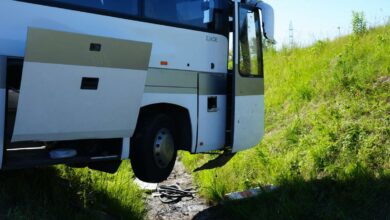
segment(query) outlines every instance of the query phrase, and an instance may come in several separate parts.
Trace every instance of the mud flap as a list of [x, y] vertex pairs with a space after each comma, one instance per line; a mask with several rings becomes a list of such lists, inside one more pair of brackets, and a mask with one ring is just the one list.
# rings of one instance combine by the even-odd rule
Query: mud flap
[[130, 137], [134, 131], [141, 103], [148, 68], [152, 45], [151, 43], [140, 42], [49, 30], [30, 28], [28, 34], [20, 93], [12, 141], [49, 141]]

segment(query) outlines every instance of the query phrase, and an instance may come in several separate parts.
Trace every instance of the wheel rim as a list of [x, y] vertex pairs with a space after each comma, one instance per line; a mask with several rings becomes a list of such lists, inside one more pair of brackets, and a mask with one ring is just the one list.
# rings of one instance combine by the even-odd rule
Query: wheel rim
[[174, 156], [174, 154], [175, 150], [173, 137], [171, 133], [168, 129], [164, 128], [161, 128], [157, 133], [155, 138], [153, 150], [155, 162], [159, 168], [166, 168], [170, 163]]

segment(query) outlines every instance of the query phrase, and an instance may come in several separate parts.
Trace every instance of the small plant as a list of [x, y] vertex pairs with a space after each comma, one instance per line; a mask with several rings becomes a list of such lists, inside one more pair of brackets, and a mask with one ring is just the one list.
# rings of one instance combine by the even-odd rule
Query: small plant
[[352, 23], [353, 33], [356, 35], [361, 35], [367, 32], [367, 23], [364, 12], [359, 12], [353, 11], [352, 14]]

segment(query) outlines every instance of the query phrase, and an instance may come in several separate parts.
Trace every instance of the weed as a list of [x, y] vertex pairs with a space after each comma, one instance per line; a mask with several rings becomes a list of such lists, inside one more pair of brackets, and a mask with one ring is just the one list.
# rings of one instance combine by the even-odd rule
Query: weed
[[108, 174], [97, 171], [93, 171], [86, 168], [70, 168], [63, 165], [54, 167], [35, 169], [4, 172], [0, 173], [0, 219], [88, 219], [92, 218], [97, 219], [117, 218], [130, 219], [142, 219], [145, 213], [144, 204], [142, 200], [142, 192], [132, 182], [133, 177], [130, 170], [130, 166], [128, 162], [124, 162], [117, 174]]
[[[202, 171], [195, 173], [195, 179], [201, 187], [202, 194], [212, 201], [221, 201], [223, 193], [245, 189], [256, 186], [272, 184], [281, 186], [279, 191], [261, 196], [253, 200], [232, 203], [220, 208], [224, 212], [220, 215], [235, 219], [303, 219], [307, 218], [314, 219], [352, 219], [389, 218], [390, 214], [384, 210], [390, 210], [388, 185], [390, 174], [390, 101], [389, 89], [390, 59], [390, 25], [369, 30], [358, 37], [345, 36], [333, 41], [319, 42], [309, 48], [284, 48], [280, 51], [264, 52], [265, 84], [266, 134], [261, 143], [253, 149], [239, 153], [224, 166], [215, 170]], [[186, 166], [191, 170], [205, 163], [211, 157], [185, 154], [183, 160]], [[364, 20], [359, 14], [358, 29], [359, 33], [365, 31]]]

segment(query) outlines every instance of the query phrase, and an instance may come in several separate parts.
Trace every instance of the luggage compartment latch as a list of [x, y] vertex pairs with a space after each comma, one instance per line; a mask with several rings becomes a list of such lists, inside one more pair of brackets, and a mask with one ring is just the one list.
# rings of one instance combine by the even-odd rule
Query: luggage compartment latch
[[96, 90], [98, 89], [99, 79], [100, 78], [84, 77], [83, 77], [81, 82], [81, 86], [80, 89], [85, 90]]
[[91, 43], [90, 46], [90, 51], [99, 52], [101, 51], [101, 44], [97, 43]]

